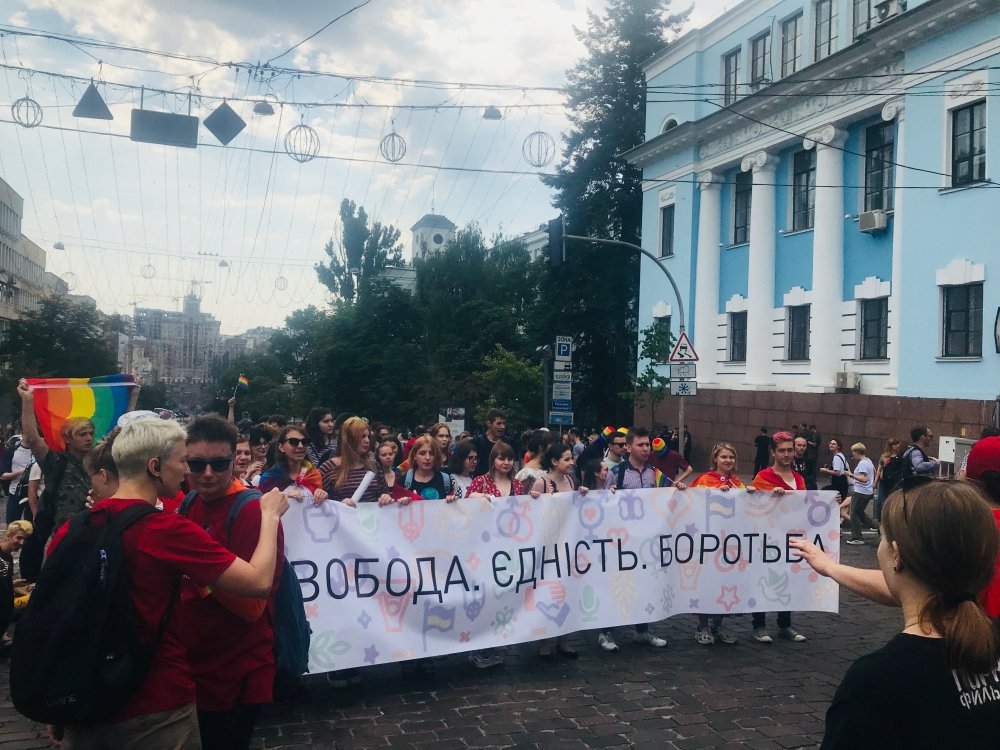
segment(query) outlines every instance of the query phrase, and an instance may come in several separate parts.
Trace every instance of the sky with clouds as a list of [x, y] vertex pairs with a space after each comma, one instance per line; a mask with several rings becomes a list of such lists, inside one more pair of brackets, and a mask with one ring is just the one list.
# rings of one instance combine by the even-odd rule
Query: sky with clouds
[[[8, 0], [0, 11], [0, 24], [203, 58], [184, 60], [0, 33], [0, 175], [26, 200], [22, 232], [48, 251], [48, 267], [109, 312], [130, 312], [133, 306], [178, 309], [180, 298], [197, 280], [203, 308], [219, 317], [225, 334], [260, 325], [278, 326], [293, 309], [328, 301], [312, 270], [329, 238], [336, 235], [338, 208], [344, 196], [364, 206], [371, 217], [399, 227], [409, 255], [409, 227], [432, 209], [462, 226], [476, 222], [486, 234], [520, 235], [552, 217], [551, 194], [534, 173], [553, 167], [534, 168], [521, 152], [527, 135], [542, 130], [557, 141], [566, 124], [557, 88], [584, 51], [573, 31], [586, 25], [586, 10], [604, 12], [604, 0], [372, 0], [273, 64], [348, 75], [355, 80], [325, 76], [252, 75], [216, 62], [270, 60], [363, 0], [172, 0]], [[130, 110], [138, 107], [205, 117], [225, 98], [248, 125], [226, 148], [202, 127], [197, 150], [130, 142]], [[285, 153], [285, 134], [300, 123], [316, 131], [323, 158], [300, 164]], [[92, 77], [115, 117], [112, 122], [74, 118], [70, 113]], [[10, 103], [26, 95], [43, 105], [43, 127], [27, 129], [13, 123]], [[700, 26], [723, 11], [723, 0], [696, 0], [689, 26]], [[402, 137], [407, 153], [397, 164], [382, 158], [379, 142], [392, 131]], [[511, 88], [489, 89], [376, 81], [372, 77], [429, 81], [499, 84]], [[254, 115], [253, 103], [265, 98], [274, 105], [274, 116]], [[484, 120], [485, 106], [499, 107], [502, 120]], [[77, 81], [50, 76], [45, 72], [80, 77]]]

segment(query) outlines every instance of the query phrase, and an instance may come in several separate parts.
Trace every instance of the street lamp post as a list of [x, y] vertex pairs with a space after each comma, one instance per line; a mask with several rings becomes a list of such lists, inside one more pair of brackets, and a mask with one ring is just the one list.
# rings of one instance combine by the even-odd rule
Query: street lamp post
[[553, 356], [552, 345], [544, 345], [536, 348], [536, 351], [540, 356], [543, 374], [543, 412], [542, 427], [548, 427], [549, 395], [549, 368], [548, 364]]
[[[595, 244], [605, 244], [623, 247], [636, 251], [653, 261], [656, 266], [664, 273], [672, 288], [677, 300], [679, 316], [679, 334], [685, 334], [685, 319], [683, 302], [678, 286], [667, 268], [662, 264], [661, 260], [640, 246], [630, 243], [618, 240], [586, 237], [566, 234], [563, 239], [588, 242]], [[684, 444], [685, 396], [678, 396], [679, 400], [677, 433], [678, 437], [678, 451], [683, 454]]]

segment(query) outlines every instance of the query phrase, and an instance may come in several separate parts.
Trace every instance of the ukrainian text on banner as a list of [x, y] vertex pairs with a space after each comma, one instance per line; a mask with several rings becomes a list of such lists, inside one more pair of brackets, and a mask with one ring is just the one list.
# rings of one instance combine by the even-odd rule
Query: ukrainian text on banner
[[331, 501], [318, 505], [294, 503], [283, 520], [287, 554], [299, 579], [313, 633], [309, 670], [316, 672], [445, 654], [554, 637], [563, 633], [658, 620], [682, 613], [730, 613], [783, 610], [838, 611], [838, 586], [815, 574], [786, 543], [792, 538], [807, 538], [834, 554], [839, 552], [839, 515], [835, 492], [755, 492], [665, 488], [614, 493], [603, 491], [486, 500], [418, 501], [405, 506], [364, 504], [354, 508]]

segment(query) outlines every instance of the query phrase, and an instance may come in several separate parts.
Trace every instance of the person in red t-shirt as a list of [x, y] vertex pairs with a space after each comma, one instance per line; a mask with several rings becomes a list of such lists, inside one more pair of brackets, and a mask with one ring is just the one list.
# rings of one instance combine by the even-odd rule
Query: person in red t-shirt
[[[239, 596], [267, 597], [272, 588], [278, 552], [279, 519], [288, 507], [284, 494], [275, 490], [261, 499], [259, 533], [252, 556], [246, 562], [216, 543], [199, 526], [173, 513], [153, 513], [142, 518], [125, 531], [121, 540], [132, 600], [142, 639], [153, 642], [182, 575], [202, 586], [210, 586]], [[84, 747], [111, 750], [182, 750], [199, 747], [194, 684], [179, 633], [178, 618], [171, 616], [158, 642], [149, 671], [132, 700], [107, 724], [65, 727], [64, 750]], [[92, 510], [115, 514], [141, 502], [155, 505], [159, 495], [175, 495], [188, 473], [184, 430], [173, 421], [141, 420], [124, 427], [111, 448], [120, 481], [114, 496], [96, 502]], [[68, 521], [56, 532], [51, 545], [57, 548], [69, 530]]]
[[[248, 749], [261, 706], [272, 701], [276, 668], [274, 656], [273, 597], [279, 583], [283, 559], [283, 535], [279, 525], [271, 596], [264, 600], [234, 597], [204, 588], [195, 581], [187, 581], [181, 591], [178, 620], [196, 688], [199, 725], [204, 750]], [[191, 489], [197, 494], [184, 515], [204, 530], [216, 542], [245, 560], [252, 556], [261, 526], [261, 507], [255, 502], [248, 503], [237, 515], [230, 529], [226, 529], [229, 512], [246, 485], [233, 477], [233, 462], [238, 436], [235, 425], [214, 415], [196, 418], [187, 428], [187, 449]]]
[[[752, 486], [758, 490], [765, 490], [780, 494], [787, 492], [805, 490], [805, 479], [791, 468], [794, 455], [794, 438], [790, 432], [776, 432], [771, 439], [772, 466], [764, 469], [757, 473], [752, 482]], [[796, 642], [806, 641], [806, 637], [791, 627], [791, 613], [787, 611], [780, 611], [777, 616], [780, 637]], [[765, 612], [755, 612], [752, 616], [753, 637], [757, 642], [769, 644], [773, 642], [765, 627]]]

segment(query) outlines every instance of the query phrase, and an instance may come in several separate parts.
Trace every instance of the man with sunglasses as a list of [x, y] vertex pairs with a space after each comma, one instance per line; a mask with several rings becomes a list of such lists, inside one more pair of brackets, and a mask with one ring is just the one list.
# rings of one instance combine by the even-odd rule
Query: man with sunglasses
[[621, 427], [610, 436], [608, 443], [608, 449], [603, 461], [604, 464], [608, 469], [610, 473], [625, 460], [625, 455], [627, 443], [628, 428]]
[[[197, 709], [204, 750], [248, 748], [262, 704], [272, 703], [275, 674], [273, 615], [274, 599], [283, 566], [283, 534], [279, 525], [274, 583], [269, 599], [244, 599], [197, 588], [188, 580], [181, 590], [178, 619], [197, 691]], [[260, 532], [261, 514], [259, 502], [247, 502], [229, 525], [229, 512], [248, 486], [234, 476], [234, 461], [238, 437], [235, 426], [215, 415], [196, 418], [187, 428], [187, 462], [193, 498], [181, 512], [207, 532], [216, 542], [247, 561], [252, 555]]]

